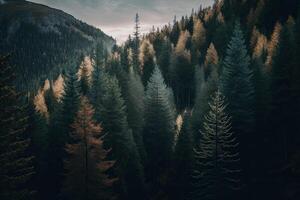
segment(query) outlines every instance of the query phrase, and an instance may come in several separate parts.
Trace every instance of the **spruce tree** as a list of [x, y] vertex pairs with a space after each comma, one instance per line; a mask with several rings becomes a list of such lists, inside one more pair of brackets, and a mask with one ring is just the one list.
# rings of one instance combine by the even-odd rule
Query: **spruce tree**
[[175, 148], [174, 153], [173, 169], [174, 169], [173, 173], [171, 177], [172, 183], [171, 182], [172, 187], [172, 191], [169, 193], [172, 194], [172, 199], [186, 199], [189, 195], [191, 191], [191, 178], [193, 166], [193, 152], [194, 140], [193, 133], [190, 129], [190, 117], [191, 113], [186, 110], [183, 114], [183, 123], [181, 127]]
[[133, 67], [136, 72], [137, 73], [141, 73], [140, 68], [139, 57], [140, 41], [140, 19], [138, 13], [136, 13], [135, 20], [135, 28], [133, 44], [132, 50], [133, 56]]
[[143, 40], [140, 49], [140, 53], [139, 57], [141, 66], [142, 74], [141, 78], [145, 87], [150, 77], [151, 76], [155, 66], [155, 52], [152, 44], [147, 40]]
[[208, 103], [210, 96], [216, 92], [219, 82], [219, 60], [217, 52], [215, 49], [213, 44], [211, 44], [207, 51], [204, 64], [201, 68], [199, 67], [196, 68], [195, 78], [196, 86], [195, 104], [194, 105], [191, 118], [191, 129], [193, 132], [196, 141], [200, 139], [199, 130], [202, 126], [202, 122], [204, 121], [204, 117], [208, 112], [209, 108]]
[[[272, 154], [277, 156], [272, 158], [273, 163], [272, 167], [276, 167], [280, 168], [282, 165], [286, 165], [288, 159], [288, 155], [290, 152], [289, 148], [293, 146], [294, 140], [296, 135], [293, 134], [293, 123], [292, 125], [293, 118], [292, 114], [294, 108], [292, 107], [294, 99], [292, 99], [292, 83], [291, 85], [292, 75], [292, 58], [294, 50], [293, 30], [289, 30], [288, 24], [286, 24], [280, 33], [280, 38], [278, 47], [276, 52], [274, 56], [273, 65], [271, 71], [271, 79], [270, 88], [271, 94], [270, 111], [269, 115], [270, 125], [269, 134], [272, 133], [272, 138], [270, 142], [270, 146], [272, 146]], [[272, 126], [277, 123], [277, 126]]]
[[45, 96], [45, 100], [48, 110], [49, 115], [48, 122], [47, 145], [46, 153], [48, 169], [48, 173], [46, 174], [47, 178], [47, 185], [45, 193], [48, 194], [43, 197], [46, 199], [54, 199], [59, 197], [61, 190], [62, 183], [64, 170], [63, 165], [63, 161], [65, 152], [64, 149], [65, 141], [64, 137], [66, 136], [62, 135], [61, 128], [61, 104], [55, 96], [52, 89], [52, 86], [50, 86], [50, 89], [46, 91]]
[[253, 135], [254, 121], [254, 114], [253, 110], [255, 101], [254, 100], [254, 95], [253, 72], [250, 66], [250, 58], [248, 54], [240, 24], [237, 22], [230, 42], [226, 51], [226, 56], [223, 65], [223, 69], [221, 77], [221, 89], [226, 98], [226, 102], [229, 103], [227, 111], [232, 118], [232, 131], [237, 134], [238, 140], [241, 145], [241, 152], [242, 164], [245, 170], [245, 175], [249, 182], [256, 172], [253, 169], [255, 160], [252, 153], [255, 147], [255, 140], [258, 138]]
[[5, 200], [16, 200], [31, 199], [33, 198], [31, 189], [28, 183], [34, 172], [32, 160], [34, 158], [28, 154], [28, 150], [30, 142], [29, 137], [24, 134], [28, 126], [28, 117], [26, 114], [24, 100], [22, 100], [22, 94], [16, 91], [14, 84], [15, 77], [11, 66], [9, 65], [8, 56], [0, 56], [0, 128], [1, 126], [0, 133], [0, 199]]
[[69, 136], [71, 131], [71, 126], [70, 126], [74, 121], [76, 114], [78, 110], [79, 102], [78, 80], [76, 74], [74, 70], [70, 70], [66, 75], [65, 79], [64, 88], [64, 92], [62, 97], [61, 100], [62, 107], [60, 115], [60, 122], [59, 126], [63, 142], [63, 144], [67, 142], [69, 140]]
[[170, 167], [170, 160], [172, 155], [172, 151], [175, 131], [175, 126], [174, 111], [172, 107], [172, 103], [170, 101], [170, 91], [166, 86], [163, 79], [162, 75], [158, 67], [155, 67], [154, 71], [147, 85], [146, 96], [145, 118], [144, 135], [144, 143], [147, 155], [146, 165], [145, 167], [147, 177], [147, 181], [151, 184], [153, 192], [155, 193], [164, 188], [161, 187], [165, 186], [165, 177], [169, 167]]
[[205, 120], [203, 123], [203, 129], [200, 131], [202, 136], [198, 147], [194, 149], [195, 163], [193, 171], [193, 190], [191, 199], [230, 199], [234, 198], [235, 191], [241, 188], [240, 173], [238, 143], [236, 139], [235, 133], [232, 132], [231, 127], [231, 118], [226, 113], [226, 108], [225, 99], [221, 93], [218, 91], [213, 95], [209, 105], [210, 109], [208, 114], [205, 116]]
[[157, 63], [160, 68], [161, 71], [165, 81], [168, 87], [169, 86], [170, 86], [171, 77], [170, 70], [170, 64], [172, 49], [172, 45], [169, 38], [165, 38], [163, 41], [163, 43], [161, 45], [161, 50], [159, 54], [157, 54], [157, 59], [158, 57]]
[[182, 110], [193, 105], [194, 95], [195, 91], [194, 84], [194, 78], [195, 68], [191, 61], [191, 56], [190, 52], [186, 49], [186, 45], [189, 38], [189, 34], [186, 30], [185, 32], [181, 32], [177, 45], [174, 51], [172, 56], [171, 69], [172, 76], [171, 80], [171, 84], [174, 91], [175, 99], [176, 104], [178, 109]]
[[135, 199], [142, 198], [144, 190], [144, 177], [140, 157], [132, 132], [129, 128], [127, 120], [125, 103], [121, 95], [121, 91], [117, 79], [108, 75], [102, 74], [102, 96], [98, 102], [102, 105], [97, 105], [99, 112], [98, 120], [103, 126], [104, 131], [107, 135], [104, 140], [105, 147], [113, 149], [108, 156], [112, 159], [117, 161], [113, 169], [113, 174], [119, 178], [116, 187], [122, 198], [131, 198]]
[[113, 197], [108, 188], [117, 180], [114, 178], [109, 178], [106, 172], [114, 165], [115, 161], [107, 161], [106, 157], [109, 151], [103, 149], [103, 135], [101, 126], [94, 121], [93, 117], [94, 113], [94, 109], [89, 103], [87, 97], [81, 97], [79, 111], [78, 111], [74, 122], [72, 125], [73, 130], [71, 136], [74, 142], [66, 145], [66, 150], [69, 155], [65, 163], [65, 168], [67, 172], [64, 184], [64, 196], [68, 199], [76, 199], [80, 200], [85, 199], [89, 200], [96, 199], [112, 199]]
[[141, 157], [142, 161], [146, 160], [145, 159], [145, 150], [143, 141], [143, 137], [144, 115], [145, 110], [144, 91], [144, 87], [140, 78], [138, 74], [136, 74], [132, 68], [129, 70], [128, 85], [128, 94], [126, 103], [128, 119], [128, 124], [129, 126], [132, 130], [133, 136]]
[[46, 199], [43, 197], [47, 196], [46, 191], [47, 193], [47, 181], [46, 183], [47, 176], [46, 175], [48, 171], [47, 160], [47, 149], [48, 145], [47, 140], [48, 129], [46, 117], [36, 110], [33, 100], [33, 98], [28, 98], [28, 102], [29, 106], [28, 111], [28, 127], [25, 134], [30, 134], [31, 138], [30, 147], [30, 151], [34, 157], [33, 163], [35, 172], [32, 179], [34, 188], [36, 191], [35, 197], [38, 199]]

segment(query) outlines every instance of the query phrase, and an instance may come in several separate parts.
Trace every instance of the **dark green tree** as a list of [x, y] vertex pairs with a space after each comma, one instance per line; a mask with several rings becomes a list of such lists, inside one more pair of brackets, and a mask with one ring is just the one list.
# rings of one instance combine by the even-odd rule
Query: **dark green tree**
[[194, 149], [195, 161], [195, 165], [193, 171], [193, 190], [191, 199], [203, 199], [207, 200], [214, 199], [231, 199], [235, 197], [236, 191], [241, 188], [239, 159], [238, 143], [235, 134], [231, 129], [231, 118], [226, 113], [226, 108], [225, 99], [218, 90], [213, 96], [209, 104], [210, 109], [208, 114], [207, 114], [203, 123], [203, 129], [200, 131], [202, 136], [198, 147]]
[[175, 130], [175, 126], [174, 111], [172, 107], [172, 103], [170, 101], [170, 89], [166, 87], [161, 73], [157, 66], [154, 71], [147, 85], [145, 111], [144, 141], [147, 157], [145, 168], [147, 177], [147, 181], [151, 184], [151, 190], [152, 194], [157, 195], [161, 189], [162, 191], [166, 183], [166, 175], [170, 166]]
[[191, 113], [186, 110], [183, 114], [183, 123], [180, 130], [175, 147], [174, 156], [173, 167], [174, 171], [171, 177], [172, 182], [171, 185], [173, 186], [170, 192], [172, 199], [186, 199], [189, 195], [191, 191], [191, 180], [193, 165], [193, 160], [194, 156], [193, 154], [194, 140], [193, 133], [190, 129], [190, 117]]
[[102, 96], [99, 102], [102, 105], [98, 105], [99, 114], [98, 119], [102, 124], [104, 131], [107, 135], [104, 140], [105, 147], [112, 149], [107, 158], [117, 160], [113, 170], [113, 175], [119, 178], [116, 187], [122, 198], [137, 199], [141, 198], [144, 194], [144, 176], [140, 158], [136, 144], [131, 129], [129, 129], [126, 112], [126, 108], [125, 103], [121, 96], [121, 91], [117, 79], [108, 75], [103, 74], [102, 79]]
[[0, 128], [1, 126], [0, 133], [0, 199], [7, 200], [20, 200], [31, 199], [33, 198], [31, 189], [28, 183], [34, 172], [32, 160], [34, 158], [28, 154], [30, 140], [28, 135], [23, 134], [28, 126], [28, 117], [26, 113], [26, 105], [21, 93], [17, 92], [14, 86], [15, 75], [11, 66], [9, 65], [8, 56], [0, 56]]
[[232, 129], [234, 133], [238, 134], [237, 136], [238, 140], [241, 145], [241, 154], [243, 169], [245, 169], [245, 175], [248, 182], [254, 176], [255, 172], [253, 168], [255, 160], [253, 153], [255, 146], [255, 140], [257, 140], [253, 132], [254, 126], [254, 106], [255, 98], [254, 93], [253, 72], [250, 66], [250, 58], [248, 54], [240, 24], [236, 22], [233, 35], [226, 51], [226, 56], [223, 65], [223, 69], [221, 77], [221, 88], [222, 92], [225, 96], [228, 103], [227, 111], [232, 118]]
[[155, 60], [155, 52], [152, 44], [147, 40], [143, 40], [140, 49], [140, 53], [139, 57], [140, 61], [140, 67], [142, 71], [142, 75], [141, 77], [144, 85], [146, 88], [147, 83], [153, 72], [155, 65], [156, 65]]
[[128, 83], [128, 92], [126, 104], [127, 110], [128, 120], [128, 124], [129, 126], [132, 130], [133, 136], [143, 162], [145, 159], [145, 151], [143, 139], [144, 114], [145, 108], [144, 95], [144, 87], [140, 78], [138, 74], [131, 68], [129, 72]]

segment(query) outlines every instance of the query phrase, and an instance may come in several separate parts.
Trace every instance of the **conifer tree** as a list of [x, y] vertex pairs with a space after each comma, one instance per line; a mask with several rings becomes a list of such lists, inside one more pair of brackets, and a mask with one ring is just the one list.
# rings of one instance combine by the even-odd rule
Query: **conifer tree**
[[272, 154], [276, 152], [276, 157], [277, 158], [273, 157], [275, 163], [274, 163], [273, 167], [279, 167], [287, 162], [289, 152], [289, 148], [293, 146], [294, 139], [293, 136], [293, 126], [295, 126], [291, 123], [293, 120], [292, 115], [294, 107], [292, 107], [294, 99], [292, 99], [292, 86], [291, 82], [292, 63], [292, 57], [294, 53], [294, 31], [289, 28], [287, 23], [280, 33], [280, 39], [279, 44], [277, 48], [276, 54], [274, 56], [273, 65], [271, 71], [271, 81], [270, 85], [271, 97], [269, 119], [271, 123], [269, 124], [277, 124], [276, 128], [275, 126], [270, 126], [270, 133], [272, 133], [272, 139], [270, 142], [272, 146]]
[[140, 49], [140, 53], [139, 58], [141, 66], [141, 68], [142, 80], [145, 87], [154, 69], [155, 65], [155, 52], [153, 46], [150, 42], [149, 40], [143, 40]]
[[165, 38], [163, 41], [162, 45], [161, 43], [161, 50], [159, 54], [157, 54], [157, 59], [158, 57], [157, 63], [160, 68], [161, 71], [165, 81], [168, 87], [169, 86], [170, 86], [171, 77], [170, 66], [171, 57], [172, 49], [172, 45], [169, 39], [170, 38]]
[[32, 160], [32, 156], [28, 155], [29, 142], [29, 137], [24, 134], [28, 124], [28, 117], [25, 110], [25, 105], [21, 94], [17, 92], [14, 86], [14, 74], [8, 60], [8, 56], [0, 56], [0, 128], [1, 126], [0, 133], [0, 199], [5, 200], [16, 200], [29, 199], [33, 198], [31, 189], [28, 183], [34, 172]]
[[236, 139], [235, 133], [232, 132], [231, 127], [231, 118], [226, 113], [226, 106], [224, 96], [218, 91], [213, 95], [209, 105], [210, 109], [208, 114], [205, 116], [205, 120], [203, 123], [203, 129], [200, 131], [202, 135], [199, 145], [194, 151], [195, 160], [195, 164], [193, 172], [193, 190], [191, 199], [229, 199], [233, 198], [233, 191], [240, 189], [241, 185], [240, 176], [238, 143]]
[[108, 157], [117, 161], [113, 169], [113, 174], [119, 178], [119, 180], [116, 184], [116, 187], [121, 194], [122, 198], [142, 198], [144, 190], [144, 177], [140, 157], [131, 129], [129, 129], [126, 113], [126, 108], [125, 103], [121, 96], [121, 91], [117, 79], [108, 75], [102, 75], [102, 96], [99, 100], [100, 105], [98, 105], [99, 113], [98, 120], [102, 123], [104, 131], [107, 135], [104, 140], [105, 147], [113, 148]]
[[153, 193], [157, 192], [162, 189], [165, 183], [164, 177], [167, 172], [170, 165], [170, 160], [172, 155], [172, 151], [175, 131], [175, 122], [173, 109], [170, 100], [170, 93], [164, 82], [162, 75], [158, 67], [155, 67], [154, 71], [147, 85], [146, 98], [145, 117], [144, 136], [144, 143], [147, 155], [147, 159], [145, 168], [148, 182], [151, 182]]
[[191, 77], [194, 77], [195, 69], [191, 62], [191, 56], [190, 52], [186, 48], [186, 44], [190, 34], [186, 31], [181, 33], [177, 45], [173, 53], [172, 58], [171, 68], [172, 78], [171, 84], [174, 91], [175, 99], [176, 104], [178, 109], [182, 109], [192, 106], [194, 98], [194, 79]]
[[77, 200], [86, 199], [112, 199], [112, 195], [109, 191], [108, 187], [112, 186], [116, 178], [109, 178], [106, 172], [114, 165], [115, 161], [107, 161], [106, 157], [109, 151], [103, 149], [103, 137], [102, 128], [93, 119], [94, 111], [93, 107], [89, 103], [87, 97], [81, 97], [79, 110], [75, 120], [72, 125], [73, 131], [71, 135], [73, 139], [74, 143], [70, 143], [66, 145], [66, 150], [69, 155], [65, 163], [65, 166], [67, 173], [64, 185], [64, 194], [67, 199], [79, 199]]
[[48, 171], [47, 162], [47, 146], [48, 148], [47, 137], [48, 132], [47, 119], [41, 113], [37, 111], [34, 105], [33, 98], [28, 98], [29, 102], [28, 115], [29, 116], [28, 121], [29, 122], [28, 127], [25, 134], [30, 134], [31, 143], [30, 141], [30, 151], [34, 157], [33, 163], [35, 172], [32, 179], [34, 188], [36, 193], [35, 194], [35, 198], [40, 199], [46, 199], [43, 197], [47, 196], [46, 191], [47, 193], [47, 181], [46, 183], [47, 176], [46, 175]]
[[172, 181], [173, 185], [172, 190], [172, 199], [186, 199], [189, 195], [191, 191], [191, 178], [193, 166], [193, 154], [194, 138], [191, 130], [190, 129], [190, 113], [187, 111], [185, 111], [183, 119], [183, 123], [181, 128], [179, 134], [175, 147], [174, 156], [174, 161], [173, 165], [174, 171], [172, 175]]
[[203, 47], [206, 42], [206, 30], [203, 25], [202, 21], [199, 19], [194, 17], [193, 35], [192, 36], [192, 63], [195, 64], [199, 64], [200, 60], [200, 53], [203, 49]]
[[191, 130], [193, 131], [196, 141], [200, 139], [199, 130], [202, 126], [202, 122], [204, 121], [204, 117], [207, 113], [209, 109], [208, 103], [210, 96], [216, 92], [219, 83], [219, 60], [217, 51], [215, 49], [213, 44], [211, 44], [207, 51], [204, 64], [201, 68], [197, 67], [195, 75], [196, 87], [196, 93], [195, 102], [191, 118]]
[[81, 71], [80, 78], [80, 87], [82, 95], [87, 95], [89, 91], [89, 79], [88, 70], [86, 66], [83, 66], [80, 71]]
[[132, 50], [133, 56], [133, 67], [136, 72], [138, 73], [142, 72], [140, 70], [139, 56], [140, 42], [140, 19], [138, 13], [136, 13], [135, 20], [135, 28], [133, 44]]
[[207, 51], [204, 64], [205, 78], [206, 80], [208, 76], [209, 77], [213, 70], [216, 70], [218, 73], [219, 69], [218, 70], [219, 59], [218, 52], [217, 52], [213, 43], [212, 42], [207, 50]]
[[128, 94], [126, 103], [128, 118], [128, 124], [129, 126], [132, 130], [133, 136], [138, 149], [142, 160], [144, 161], [145, 157], [145, 152], [143, 140], [143, 136], [144, 116], [145, 109], [144, 94], [144, 87], [138, 74], [137, 75], [131, 67], [129, 71], [128, 84]]
[[78, 110], [79, 102], [79, 93], [78, 82], [76, 74], [74, 70], [70, 70], [66, 75], [65, 79], [64, 90], [61, 100], [61, 109], [59, 117], [60, 118], [59, 127], [61, 133], [62, 145], [65, 145], [66, 142], [68, 142], [70, 133], [71, 133], [71, 126], [70, 126], [74, 121], [76, 114]]
[[232, 131], [237, 134], [238, 140], [241, 145], [241, 154], [243, 169], [245, 169], [245, 175], [249, 182], [255, 172], [253, 168], [255, 160], [252, 153], [254, 151], [256, 138], [253, 133], [254, 123], [254, 114], [253, 110], [254, 106], [254, 95], [253, 72], [250, 66], [250, 58], [247, 51], [240, 25], [237, 21], [235, 26], [234, 33], [226, 51], [226, 55], [223, 66], [223, 71], [221, 77], [221, 86], [222, 92], [225, 96], [228, 103], [227, 111], [232, 117]]
[[64, 173], [63, 163], [64, 153], [65, 137], [60, 130], [61, 126], [61, 108], [62, 110], [61, 104], [57, 99], [54, 94], [51, 85], [50, 89], [46, 91], [45, 96], [45, 101], [48, 109], [49, 115], [48, 122], [47, 143], [47, 147], [46, 152], [48, 173], [46, 174], [47, 178], [47, 185], [45, 193], [46, 193], [45, 199], [55, 199], [60, 195], [63, 178], [63, 171]]
[[[292, 89], [293, 93], [295, 117], [294, 116], [295, 121], [299, 121], [300, 117], [300, 78], [299, 80], [300, 74], [300, 64], [299, 66], [300, 60], [300, 18], [298, 17], [296, 22], [295, 31], [295, 53], [293, 59], [293, 66], [292, 75], [293, 73], [292, 80]], [[296, 146], [299, 146], [300, 142], [300, 137], [298, 136], [296, 140], [297, 144]], [[298, 125], [296, 131], [297, 132], [299, 132], [300, 131], [300, 127]], [[299, 12], [300, 14], [300, 6], [299, 9], [298, 14]], [[300, 16], [299, 14], [297, 15]]]

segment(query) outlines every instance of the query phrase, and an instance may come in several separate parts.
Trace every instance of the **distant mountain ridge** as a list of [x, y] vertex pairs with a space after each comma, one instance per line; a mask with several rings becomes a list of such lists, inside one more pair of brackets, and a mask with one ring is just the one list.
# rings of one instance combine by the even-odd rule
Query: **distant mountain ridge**
[[26, 1], [19, 1], [13, 0], [5, 1], [1, 0], [0, 5], [0, 54], [12, 54], [12, 63], [17, 69], [17, 87], [21, 89], [27, 89], [36, 88], [40, 83], [40, 81], [48, 77], [55, 77], [63, 70], [68, 68], [77, 66], [82, 54], [89, 54], [92, 50], [97, 42], [102, 41], [109, 50], [115, 44], [115, 40], [101, 31], [101, 30], [87, 24], [60, 10], [43, 5]]

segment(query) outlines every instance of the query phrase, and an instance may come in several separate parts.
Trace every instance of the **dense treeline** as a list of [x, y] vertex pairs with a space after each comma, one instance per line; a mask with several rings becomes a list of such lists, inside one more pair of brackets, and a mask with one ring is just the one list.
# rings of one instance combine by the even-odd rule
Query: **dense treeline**
[[[200, 199], [208, 200], [231, 199], [258, 199], [299, 200], [300, 173], [300, 131], [299, 127], [300, 117], [300, 18], [296, 16], [300, 11], [300, 4], [295, 0], [265, 0], [251, 1], [225, 0], [217, 2], [211, 7], [192, 12], [191, 16], [183, 18], [143, 36], [139, 35], [139, 16], [136, 16], [135, 34], [121, 46], [116, 46], [108, 53], [103, 43], [97, 43], [92, 53], [82, 61], [79, 67], [62, 74], [63, 83], [60, 94], [54, 81], [47, 81], [36, 97], [28, 96], [26, 101], [9, 101], [19, 96], [8, 81], [12, 74], [5, 58], [1, 58], [1, 96], [1, 109], [8, 111], [14, 105], [26, 105], [27, 109], [18, 109], [19, 114], [8, 119], [22, 123], [5, 123], [6, 115], [1, 116], [1, 123], [6, 124], [0, 136], [4, 138], [1, 142], [1, 177], [1, 199], [13, 199], [8, 195], [19, 194], [25, 196], [15, 196], [14, 199], [24, 199], [28, 194], [37, 199]], [[18, 154], [8, 157], [9, 149], [18, 144], [22, 144], [18, 149]], [[20, 163], [16, 172], [11, 172], [6, 169], [15, 162]], [[21, 174], [20, 184], [11, 179]]]
[[92, 49], [97, 41], [104, 40], [108, 48], [114, 44], [113, 39], [104, 34], [101, 30], [82, 22], [67, 14], [59, 10], [54, 9], [38, 4], [26, 1], [11, 1], [0, 5], [0, 24], [1, 22], [0, 35], [1, 39], [0, 44], [0, 54], [10, 53], [12, 58], [10, 62], [16, 69], [17, 76], [16, 83], [17, 88], [24, 91], [29, 90], [33, 91], [37, 89], [41, 82], [47, 78], [52, 79], [64, 70], [70, 68], [75, 65], [79, 65], [81, 56], [83, 54], [89, 53]]

